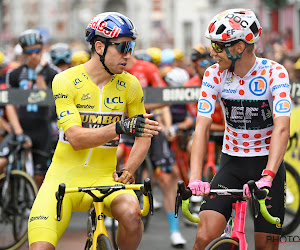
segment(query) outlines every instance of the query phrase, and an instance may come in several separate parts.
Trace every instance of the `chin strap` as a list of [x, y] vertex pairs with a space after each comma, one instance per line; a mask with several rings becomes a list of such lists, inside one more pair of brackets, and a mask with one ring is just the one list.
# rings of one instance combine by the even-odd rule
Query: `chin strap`
[[109, 39], [106, 39], [105, 43], [105, 47], [104, 50], [103, 55], [98, 54], [96, 51], [95, 51], [98, 55], [100, 59], [100, 61], [102, 64], [104, 68], [110, 75], [114, 75], [115, 74], [111, 72], [105, 64], [104, 61], [105, 61], [105, 57], [107, 50], [107, 49], [109, 45]]
[[229, 51], [228, 47], [225, 48], [226, 54], [227, 52], [227, 56], [231, 61], [232, 59], [232, 63], [229, 69], [230, 72], [234, 72], [235, 64], [238, 59], [240, 59], [243, 53], [247, 47], [247, 45], [249, 44], [245, 43], [245, 47], [243, 51], [239, 54], [236, 56], [231, 55], [231, 53]]

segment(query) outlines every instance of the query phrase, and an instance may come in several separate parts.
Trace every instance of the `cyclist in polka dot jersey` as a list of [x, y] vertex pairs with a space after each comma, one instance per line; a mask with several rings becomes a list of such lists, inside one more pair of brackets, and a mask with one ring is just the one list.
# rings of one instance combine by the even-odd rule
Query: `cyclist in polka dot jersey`
[[[254, 45], [260, 38], [262, 31], [259, 21], [251, 10], [239, 9], [230, 9], [217, 14], [211, 21], [206, 31], [206, 37], [211, 40], [212, 49], [211, 56], [218, 62], [205, 70], [200, 97], [198, 103], [198, 112], [191, 157], [191, 170], [189, 187], [194, 195], [208, 195], [210, 188], [243, 188], [245, 197], [251, 197], [247, 183], [251, 179], [256, 181], [258, 188], [266, 187], [270, 189], [269, 198], [267, 204], [270, 214], [277, 216], [283, 221], [285, 211], [284, 207], [285, 193], [285, 168], [282, 162], [289, 136], [289, 131], [291, 104], [288, 73], [284, 67], [276, 62], [268, 59], [255, 57]], [[200, 210], [200, 217], [194, 249], [202, 249], [210, 242], [221, 235], [231, 214], [233, 200], [219, 196], [214, 199], [205, 197]], [[219, 98], [225, 116], [225, 129], [219, 170], [210, 184], [202, 181], [202, 172], [206, 146], [208, 141], [210, 128], [217, 98]], [[256, 249], [278, 249], [278, 245], [266, 240], [268, 235], [278, 237], [281, 233], [281, 228], [269, 223], [260, 215], [254, 221]]]
[[268, 155], [270, 148], [270, 140], [274, 126], [273, 119], [277, 117], [290, 115], [290, 105], [289, 81], [287, 72], [284, 67], [273, 61], [266, 59], [256, 58], [254, 66], [242, 79], [238, 76], [228, 70], [221, 70], [217, 63], [206, 70], [200, 99], [198, 105], [198, 115], [212, 118], [217, 97], [219, 95], [223, 110], [225, 110], [226, 124], [225, 134], [223, 142], [223, 152], [230, 155], [241, 156], [255, 156]]

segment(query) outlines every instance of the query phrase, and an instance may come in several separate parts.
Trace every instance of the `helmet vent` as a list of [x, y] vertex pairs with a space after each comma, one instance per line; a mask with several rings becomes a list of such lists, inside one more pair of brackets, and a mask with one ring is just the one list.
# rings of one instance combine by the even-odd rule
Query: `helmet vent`
[[259, 32], [258, 29], [256, 22], [252, 22], [254, 23], [250, 26], [250, 30], [251, 30], [255, 37], [257, 36]]
[[221, 24], [217, 30], [216, 33], [218, 35], [223, 33], [223, 32], [226, 28], [227, 27], [223, 24]]

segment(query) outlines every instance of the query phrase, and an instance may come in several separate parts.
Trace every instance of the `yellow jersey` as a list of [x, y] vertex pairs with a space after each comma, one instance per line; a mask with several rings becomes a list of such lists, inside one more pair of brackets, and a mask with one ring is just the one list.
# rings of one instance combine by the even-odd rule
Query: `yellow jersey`
[[127, 110], [129, 117], [139, 114], [145, 113], [143, 91], [139, 82], [136, 77], [126, 72], [114, 75], [111, 81], [107, 83], [104, 87], [100, 88], [90, 79], [86, 72], [83, 64], [69, 69], [56, 75], [53, 81], [52, 89], [55, 102], [58, 121], [59, 135], [58, 143], [53, 157], [52, 164], [59, 165], [65, 167], [72, 167], [76, 166], [98, 168], [105, 175], [114, 171], [117, 163], [116, 158], [116, 151], [119, 141], [119, 136], [109, 142], [97, 147], [75, 151], [70, 144], [64, 133], [70, 127], [77, 125], [88, 128], [98, 128], [121, 120], [126, 110]]

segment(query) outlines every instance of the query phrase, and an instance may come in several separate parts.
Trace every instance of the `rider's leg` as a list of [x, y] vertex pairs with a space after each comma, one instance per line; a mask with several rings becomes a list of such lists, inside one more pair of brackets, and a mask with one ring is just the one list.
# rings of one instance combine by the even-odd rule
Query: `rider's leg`
[[55, 248], [52, 244], [48, 242], [40, 241], [41, 242], [36, 242], [32, 244], [31, 245], [29, 248], [31, 250], [54, 250]]
[[201, 211], [199, 215], [200, 219], [200, 223], [198, 225], [197, 229], [196, 240], [194, 244], [193, 250], [203, 249], [213, 240], [221, 236], [222, 232], [223, 233], [227, 223], [225, 217], [221, 214], [218, 212], [210, 210], [204, 210], [206, 211]]
[[279, 248], [280, 236], [281, 235], [276, 234], [272, 234], [257, 232], [255, 232], [255, 249], [258, 250], [276, 250]]
[[187, 242], [186, 241], [182, 236], [180, 233], [179, 226], [179, 222], [178, 218], [175, 218], [175, 212], [174, 205], [175, 203], [177, 190], [176, 181], [171, 173], [165, 173], [161, 172], [157, 177], [159, 185], [163, 193], [163, 196], [164, 208], [168, 219], [170, 230], [171, 239], [172, 245], [183, 245]]
[[122, 194], [113, 199], [111, 206], [111, 211], [113, 216], [119, 223], [117, 237], [117, 243], [120, 249], [137, 249], [142, 237], [143, 231], [143, 224], [141, 220], [141, 215], [139, 203], [136, 197], [132, 195], [128, 194]]

